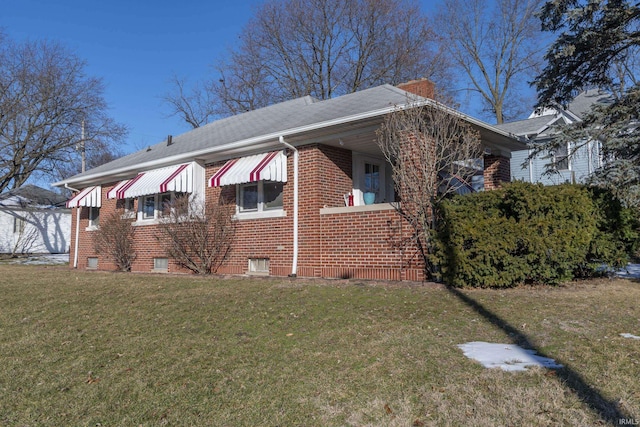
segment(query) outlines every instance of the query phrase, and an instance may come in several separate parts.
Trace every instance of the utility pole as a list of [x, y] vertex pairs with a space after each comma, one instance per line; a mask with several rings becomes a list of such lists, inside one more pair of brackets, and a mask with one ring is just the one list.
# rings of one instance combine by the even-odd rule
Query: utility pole
[[83, 118], [81, 125], [81, 140], [80, 144], [81, 158], [81, 172], [84, 173], [86, 169], [86, 165], [85, 134], [85, 122]]

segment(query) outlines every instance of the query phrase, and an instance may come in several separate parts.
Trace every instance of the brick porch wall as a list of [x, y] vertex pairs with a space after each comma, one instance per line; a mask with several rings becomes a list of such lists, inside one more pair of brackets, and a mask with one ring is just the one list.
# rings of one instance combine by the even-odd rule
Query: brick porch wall
[[510, 170], [510, 159], [506, 157], [494, 155], [484, 155], [484, 186], [485, 190], [495, 189], [500, 187], [502, 182], [510, 182], [511, 177]]
[[410, 232], [409, 228], [390, 205], [372, 205], [376, 207], [354, 207], [338, 213], [327, 212], [321, 215], [321, 277], [405, 280], [417, 281], [424, 278], [421, 259], [418, 255], [416, 245], [407, 242]]

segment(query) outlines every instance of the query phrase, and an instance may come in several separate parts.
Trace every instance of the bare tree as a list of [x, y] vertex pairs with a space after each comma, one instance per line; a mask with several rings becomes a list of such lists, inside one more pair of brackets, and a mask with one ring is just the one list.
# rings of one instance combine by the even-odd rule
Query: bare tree
[[235, 237], [235, 224], [232, 220], [233, 207], [222, 202], [218, 204], [211, 203], [207, 204], [192, 197], [178, 197], [171, 203], [163, 207], [164, 213], [158, 227], [156, 238], [163, 245], [168, 256], [174, 260], [177, 264], [197, 274], [206, 275], [215, 273], [230, 254]]
[[103, 96], [103, 85], [100, 79], [86, 76], [84, 62], [59, 44], [45, 41], [16, 43], [6, 38], [0, 38], [0, 191], [19, 187], [34, 174], [41, 174], [60, 179], [58, 165], [75, 161], [79, 157], [75, 147], [81, 140], [83, 120], [85, 124], [85, 143], [92, 150], [101, 147], [111, 147], [125, 135], [125, 128], [117, 124], [106, 114], [107, 106]]
[[528, 88], [527, 77], [533, 77], [542, 63], [542, 56], [545, 46], [539, 20], [536, 15], [544, 0], [500, 0], [493, 2], [485, 0], [445, 0], [434, 22], [434, 26], [438, 29], [441, 44], [464, 74], [471, 90], [478, 94], [481, 100], [498, 124], [502, 124], [507, 116], [520, 114], [523, 108], [529, 109], [529, 103], [519, 102], [518, 91]]
[[170, 116], [179, 116], [193, 128], [199, 127], [207, 123], [214, 118], [218, 114], [213, 97], [212, 83], [207, 81], [195, 83], [192, 87], [188, 87], [186, 79], [174, 75], [171, 80], [172, 91], [164, 95], [163, 99], [171, 108]]
[[[435, 37], [415, 0], [267, 0], [257, 11], [241, 33], [239, 45], [229, 53], [228, 58], [215, 66], [221, 78], [197, 86], [193, 95], [184, 95], [184, 87], [180, 80], [176, 80], [172, 94], [166, 97], [176, 114], [195, 127], [205, 120], [209, 111], [224, 115], [245, 112], [290, 99], [308, 95], [321, 99], [325, 99], [386, 83], [395, 84], [422, 77], [434, 80], [441, 91], [449, 85], [446, 76], [446, 57], [440, 53], [434, 43]], [[202, 109], [198, 102], [208, 98], [199, 90], [211, 88], [216, 106], [211, 109]], [[201, 113], [194, 120], [192, 112]]]
[[117, 210], [105, 218], [101, 218], [99, 229], [92, 232], [95, 253], [101, 254], [115, 263], [118, 270], [126, 272], [131, 270], [132, 264], [136, 257], [134, 249], [134, 241], [136, 228], [132, 226], [132, 220], [121, 218], [122, 212]]
[[377, 142], [392, 168], [392, 175], [400, 202], [393, 204], [397, 211], [409, 224], [413, 232], [411, 239], [417, 246], [424, 261], [428, 275], [432, 277], [435, 272], [435, 268], [430, 261], [429, 255], [433, 253], [433, 241], [436, 225], [436, 208], [440, 200], [468, 186], [472, 176], [478, 174], [477, 161], [482, 155], [482, 149], [479, 134], [456, 112], [436, 102], [425, 105], [416, 105], [411, 108], [400, 109], [388, 115], [378, 132]]

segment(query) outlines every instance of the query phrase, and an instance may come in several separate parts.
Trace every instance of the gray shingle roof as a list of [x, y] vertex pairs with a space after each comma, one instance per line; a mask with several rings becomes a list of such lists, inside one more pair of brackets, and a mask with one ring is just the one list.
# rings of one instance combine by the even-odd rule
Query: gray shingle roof
[[34, 185], [25, 185], [23, 186], [0, 194], [0, 205], [9, 206], [16, 206], [16, 203], [23, 207], [36, 205], [49, 207], [54, 206], [58, 206], [63, 207], [67, 200], [65, 196]]
[[[327, 100], [320, 100], [307, 96], [218, 120], [201, 127], [173, 137], [171, 146], [166, 140], [143, 150], [131, 154], [54, 184], [55, 185], [93, 180], [99, 177], [113, 175], [116, 171], [120, 174], [134, 174], [149, 168], [155, 168], [166, 159], [166, 163], [190, 161], [197, 157], [202, 157], [242, 146], [277, 140], [280, 135], [292, 137], [312, 128], [317, 129], [340, 123], [354, 120], [359, 117], [384, 115], [390, 108], [425, 99], [390, 85], [383, 85]], [[496, 128], [477, 121], [481, 125], [496, 132]]]
[[[548, 129], [545, 127], [555, 121], [556, 116], [551, 114], [497, 125], [495, 127], [508, 132], [522, 136], [531, 136], [539, 138], [549, 137], [553, 133], [553, 129]], [[576, 96], [571, 102], [566, 109], [578, 118], [582, 119], [595, 103], [608, 104], [613, 101], [611, 95], [598, 89], [592, 89], [583, 92]]]
[[613, 98], [610, 94], [598, 89], [592, 89], [583, 92], [576, 96], [569, 104], [567, 109], [578, 116], [580, 119], [584, 118], [585, 113], [589, 112], [592, 106], [597, 103], [607, 105], [613, 102]]
[[166, 140], [151, 147], [120, 158], [73, 177], [76, 178], [128, 167], [135, 167], [144, 163], [191, 152], [196, 152], [274, 133], [281, 133], [315, 123], [326, 122], [343, 117], [372, 111], [407, 102], [408, 93], [389, 85], [383, 85], [377, 87], [357, 92], [332, 99], [321, 101], [309, 96], [299, 98], [222, 119], [173, 137], [171, 146], [167, 146]]
[[535, 134], [556, 118], [550, 114], [546, 116], [541, 116], [528, 119], [495, 125], [498, 128], [516, 135], [523, 135], [523, 136]]

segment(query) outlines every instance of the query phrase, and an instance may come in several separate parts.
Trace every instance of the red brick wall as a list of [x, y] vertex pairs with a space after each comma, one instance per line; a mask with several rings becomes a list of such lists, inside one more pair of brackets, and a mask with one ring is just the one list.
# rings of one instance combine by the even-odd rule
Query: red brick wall
[[[352, 152], [345, 149], [316, 144], [299, 147], [299, 236], [298, 275], [308, 277], [344, 277], [403, 280], [420, 280], [422, 276], [421, 264], [416, 257], [415, 247], [407, 247], [399, 243], [408, 231], [393, 210], [342, 213], [321, 215], [320, 210], [326, 207], [344, 207], [344, 195], [352, 191]], [[284, 276], [291, 273], [293, 252], [293, 153], [288, 158], [288, 182], [284, 184], [283, 207], [287, 216], [276, 218], [244, 219], [236, 221], [236, 238], [229, 258], [218, 272], [225, 274], [243, 274], [247, 272], [248, 258], [269, 258], [271, 275]], [[136, 226], [135, 247], [137, 256], [131, 271], [146, 272], [153, 270], [153, 257], [167, 257], [156, 237], [157, 225]], [[102, 255], [96, 254], [93, 248], [92, 231], [88, 231], [88, 208], [83, 208], [80, 224], [79, 268], [86, 268], [88, 257], [98, 256], [100, 270], [114, 270], [115, 266]], [[236, 186], [228, 186], [221, 188], [205, 187], [205, 199], [210, 203], [223, 199], [225, 203], [236, 206]], [[122, 206], [112, 199], [105, 199], [107, 193], [117, 182], [102, 186], [102, 198], [101, 219], [116, 211], [123, 213]], [[210, 178], [225, 162], [206, 165], [206, 179]], [[75, 215], [74, 211], [71, 246], [73, 255], [75, 239]], [[169, 272], [181, 271], [170, 259]]]
[[[151, 225], [135, 226], [134, 251], [137, 257], [132, 264], [132, 272], [151, 272], [154, 265], [153, 259], [157, 257], [167, 257], [162, 246], [155, 237], [157, 230], [157, 226]], [[78, 257], [78, 269], [87, 269], [87, 257], [98, 257], [98, 270], [116, 270], [116, 266], [103, 254], [95, 253], [93, 238], [96, 231], [87, 230], [89, 222], [88, 218], [89, 208], [83, 206], [80, 218]], [[102, 186], [102, 196], [100, 212], [100, 220], [103, 220], [115, 212], [119, 215], [125, 214], [123, 204], [115, 199], [107, 199], [105, 194], [119, 182], [113, 182]], [[76, 209], [73, 209], [72, 218], [70, 261], [70, 266], [73, 267], [76, 225]], [[186, 272], [169, 259], [169, 272]], [[137, 210], [137, 199], [134, 204], [134, 210]]]
[[415, 245], [406, 241], [411, 232], [408, 226], [398, 215], [394, 209], [389, 210], [359, 211], [321, 215], [321, 277], [330, 277], [405, 280], [422, 280], [423, 276], [422, 262]]
[[510, 171], [510, 159], [506, 157], [493, 155], [484, 155], [484, 188], [487, 190], [494, 189], [500, 187], [502, 182], [510, 182], [511, 178]]
[[427, 79], [421, 79], [419, 80], [414, 80], [401, 84], [397, 86], [398, 88], [415, 94], [423, 97], [428, 98], [434, 99], [435, 91], [435, 87], [434, 83]]
[[[291, 262], [293, 250], [292, 226], [293, 222], [293, 156], [289, 156], [287, 164], [288, 180], [283, 187], [283, 208], [286, 212], [286, 217], [276, 218], [244, 219], [236, 221], [236, 236], [229, 259], [225, 263], [218, 272], [224, 274], [243, 274], [247, 272], [249, 258], [269, 258], [271, 275], [285, 276], [291, 273]], [[205, 192], [205, 198], [209, 203], [221, 200], [235, 208], [236, 202], [236, 186], [212, 187], [207, 186]], [[206, 178], [210, 178], [225, 162], [221, 162], [206, 166]]]

